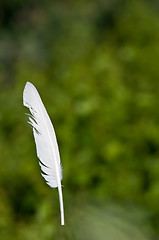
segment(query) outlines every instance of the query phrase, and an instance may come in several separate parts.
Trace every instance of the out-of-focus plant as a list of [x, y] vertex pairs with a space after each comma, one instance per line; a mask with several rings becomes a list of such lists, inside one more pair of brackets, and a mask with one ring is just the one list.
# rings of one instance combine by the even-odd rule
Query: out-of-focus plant
[[131, 206], [123, 208], [123, 207], [107, 203], [107, 207], [102, 204], [90, 204], [85, 204], [77, 205], [73, 209], [73, 213], [70, 217], [69, 222], [70, 231], [68, 233], [69, 239], [77, 239], [79, 240], [84, 238], [90, 240], [95, 240], [97, 239], [102, 240], [106, 239], [113, 240], [134, 240], [132, 239], [141, 240], [147, 240], [152, 239], [150, 227], [144, 220], [145, 216], [142, 212], [132, 208]]

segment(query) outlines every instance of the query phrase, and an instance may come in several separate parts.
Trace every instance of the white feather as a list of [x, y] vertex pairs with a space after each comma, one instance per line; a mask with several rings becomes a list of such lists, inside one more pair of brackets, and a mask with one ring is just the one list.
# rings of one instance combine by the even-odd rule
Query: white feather
[[60, 157], [56, 137], [53, 126], [45, 108], [43, 104], [39, 94], [34, 85], [29, 82], [27, 82], [24, 89], [23, 96], [23, 105], [30, 109], [31, 115], [29, 117], [29, 122], [33, 128], [33, 134], [35, 139], [37, 155], [39, 159], [39, 164], [43, 173], [42, 175], [46, 182], [50, 187], [54, 188], [58, 187], [59, 197], [60, 202], [61, 220], [61, 225], [64, 225], [64, 215], [63, 200], [61, 183], [62, 177], [62, 169], [60, 161]]

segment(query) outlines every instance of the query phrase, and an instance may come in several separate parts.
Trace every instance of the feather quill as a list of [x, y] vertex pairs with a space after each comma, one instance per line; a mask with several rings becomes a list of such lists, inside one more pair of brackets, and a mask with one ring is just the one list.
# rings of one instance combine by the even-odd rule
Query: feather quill
[[58, 188], [61, 216], [61, 225], [64, 225], [64, 213], [63, 200], [61, 183], [62, 177], [62, 168], [60, 160], [60, 156], [58, 146], [54, 129], [50, 119], [44, 106], [39, 94], [34, 85], [29, 82], [27, 82], [24, 89], [23, 94], [23, 105], [30, 109], [31, 115], [29, 115], [29, 122], [33, 128], [33, 133], [35, 141], [36, 147], [37, 155], [39, 159], [39, 164], [43, 173], [41, 173], [47, 184], [52, 188]]

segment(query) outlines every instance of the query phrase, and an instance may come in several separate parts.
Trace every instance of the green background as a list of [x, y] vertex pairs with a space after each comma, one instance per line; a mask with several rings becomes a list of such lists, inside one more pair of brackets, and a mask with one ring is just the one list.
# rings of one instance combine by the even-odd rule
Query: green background
[[[114, 0], [48, 1], [1, 0], [0, 5], [0, 173], [0, 239], [15, 240], [86, 239], [107, 239], [111, 240], [128, 239], [159, 239], [159, 68], [159, 1]], [[24, 113], [28, 111], [22, 105], [22, 94], [26, 81], [32, 82], [36, 87], [53, 122], [58, 140], [63, 167], [63, 187], [66, 226], [61, 228], [58, 196], [57, 189], [53, 190], [46, 185], [44, 180], [41, 176], [31, 128], [27, 124], [27, 118]]]

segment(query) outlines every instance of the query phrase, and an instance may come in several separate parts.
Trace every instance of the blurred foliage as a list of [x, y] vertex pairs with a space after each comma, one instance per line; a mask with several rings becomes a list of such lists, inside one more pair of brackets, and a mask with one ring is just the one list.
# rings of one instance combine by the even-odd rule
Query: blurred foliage
[[140, 212], [140, 213], [134, 209], [130, 206], [124, 209], [121, 207], [107, 203], [107, 206], [103, 206], [102, 204], [93, 204], [90, 202], [86, 204], [83, 202], [79, 204], [74, 208], [73, 213], [68, 222], [70, 223], [71, 231], [67, 233], [70, 238], [75, 239], [82, 240], [84, 235], [86, 240], [94, 240], [98, 239], [103, 240], [107, 239], [114, 240], [129, 240], [133, 239], [140, 240], [146, 240], [151, 239], [150, 234], [151, 230], [150, 230], [149, 226], [144, 219], [144, 214]]
[[[0, 182], [0, 239], [24, 240], [57, 239], [81, 239], [79, 231], [85, 232], [88, 224], [86, 239], [96, 236], [100, 239], [120, 239], [113, 236], [118, 234], [124, 239], [146, 239], [135, 228], [127, 227], [127, 216], [120, 214], [122, 226], [115, 227], [116, 215], [109, 220], [108, 201], [115, 203], [113, 211], [117, 211], [115, 205], [132, 206], [137, 210], [133, 220], [137, 222], [141, 211], [147, 224], [153, 232], [154, 239], [158, 239], [159, 233], [159, 113], [158, 109], [159, 99], [159, 5], [157, 0], [148, 1], [126, 0], [65, 1], [13, 0], [1, 0], [0, 5], [0, 151], [1, 155]], [[58, 227], [60, 220], [58, 197], [57, 190], [52, 191], [45, 183], [41, 176], [31, 129], [26, 125], [27, 119], [24, 114], [26, 110], [22, 105], [22, 92], [26, 81], [30, 81], [37, 87], [56, 129], [64, 171], [63, 185], [66, 220], [65, 228]], [[97, 202], [105, 202], [103, 209], [97, 207], [97, 217], [94, 208], [85, 209], [84, 205], [78, 205], [75, 199], [81, 200], [81, 196], [85, 199], [93, 199]], [[96, 224], [105, 228], [99, 237], [95, 229]], [[79, 211], [83, 207], [82, 220], [78, 221]], [[73, 213], [73, 206], [77, 206], [78, 210]], [[133, 230], [136, 238], [130, 238]], [[109, 236], [105, 233], [112, 229]]]

